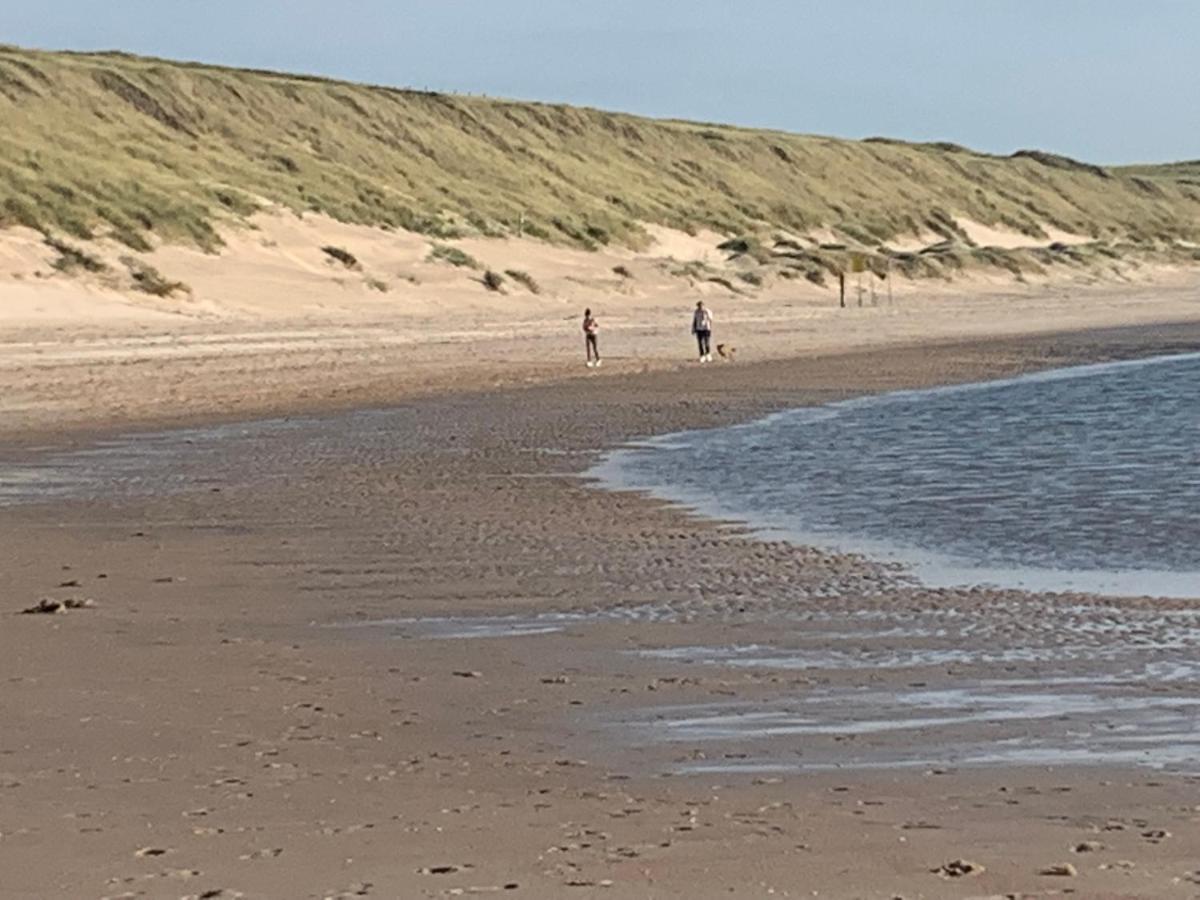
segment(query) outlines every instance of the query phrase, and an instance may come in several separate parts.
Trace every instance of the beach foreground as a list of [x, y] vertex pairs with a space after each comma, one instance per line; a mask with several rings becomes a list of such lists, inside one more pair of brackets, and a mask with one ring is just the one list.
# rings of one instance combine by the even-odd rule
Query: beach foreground
[[[516, 387], [412, 395], [390, 412], [298, 421], [198, 460], [187, 453], [203, 432], [165, 443], [181, 460], [176, 491], [139, 493], [135, 470], [115, 485], [6, 508], [0, 524], [8, 575], [0, 640], [0, 897], [433, 897], [462, 895], [676, 897], [1194, 897], [1200, 894], [1200, 783], [1185, 763], [1147, 769], [1132, 760], [1080, 766], [1021, 752], [985, 765], [943, 761], [946, 746], [1015, 746], [1012, 728], [1033, 748], [1077, 727], [1136, 728], [1142, 693], [1121, 694], [1115, 710], [1069, 707], [1006, 720], [970, 691], [1001, 681], [1038, 680], [1048, 659], [1075, 682], [1126, 674], [1108, 652], [1133, 630], [1144, 639], [1196, 610], [1193, 602], [923, 590], [885, 567], [755, 537], [640, 497], [596, 490], [580, 477], [604, 448], [647, 435], [745, 420], [776, 409], [889, 389], [991, 378], [1067, 364], [1196, 349], [1200, 325], [1178, 324], [851, 351], [702, 370], [675, 368]], [[976, 654], [967, 661], [936, 656], [906, 667], [789, 666], [790, 645], [852, 658], [881, 636], [861, 626], [901, 613], [943, 619], [939, 646]], [[57, 435], [48, 416], [29, 415], [2, 457], [36, 486], [34, 439], [58, 447], [87, 446], [80, 413]], [[963, 716], [914, 716], [904, 729], [888, 727], [888, 699], [928, 690], [955, 695]], [[1162, 709], [1187, 719], [1195, 681], [1185, 677], [1154, 689]], [[766, 663], [734, 667], [693, 648], [753, 647]], [[61, 615], [16, 615], [42, 597], [96, 601]], [[821, 696], [834, 705], [829, 727], [813, 727], [806, 703]], [[1042, 648], [1043, 655], [1009, 661], [987, 655], [998, 646]], [[111, 411], [92, 433], [140, 418]], [[885, 638], [896, 652], [913, 646], [902, 628]]]

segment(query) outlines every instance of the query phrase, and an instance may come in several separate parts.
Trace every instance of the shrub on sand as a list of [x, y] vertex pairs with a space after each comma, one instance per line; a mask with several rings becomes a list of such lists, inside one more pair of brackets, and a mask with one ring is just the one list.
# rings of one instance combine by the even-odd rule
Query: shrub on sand
[[134, 288], [144, 293], [160, 297], [169, 297], [178, 292], [190, 293], [191, 289], [184, 283], [167, 279], [155, 268], [131, 257], [122, 257], [121, 261], [127, 268], [133, 281]]
[[504, 273], [514, 281], [524, 285], [532, 294], [540, 294], [541, 290], [539, 285], [534, 278], [526, 272], [519, 270], [508, 269]]
[[355, 255], [343, 248], [333, 246], [324, 246], [320, 249], [332, 260], [342, 264], [345, 268], [353, 270], [359, 270], [361, 266]]
[[431, 262], [445, 262], [456, 267], [463, 267], [476, 269], [480, 267], [478, 261], [460, 249], [452, 246], [441, 244], [434, 244], [428, 258]]
[[58, 253], [58, 257], [51, 263], [52, 267], [58, 271], [65, 273], [72, 273], [80, 270], [94, 274], [106, 271], [109, 267], [97, 257], [77, 247], [49, 236], [44, 239], [46, 244]]

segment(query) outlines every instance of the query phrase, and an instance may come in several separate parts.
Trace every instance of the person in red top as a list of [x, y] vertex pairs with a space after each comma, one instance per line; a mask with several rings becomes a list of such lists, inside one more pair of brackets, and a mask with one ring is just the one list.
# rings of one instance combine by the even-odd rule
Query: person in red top
[[588, 367], [598, 367], [602, 364], [597, 341], [598, 323], [589, 308], [585, 310], [582, 327], [585, 337], [585, 347]]

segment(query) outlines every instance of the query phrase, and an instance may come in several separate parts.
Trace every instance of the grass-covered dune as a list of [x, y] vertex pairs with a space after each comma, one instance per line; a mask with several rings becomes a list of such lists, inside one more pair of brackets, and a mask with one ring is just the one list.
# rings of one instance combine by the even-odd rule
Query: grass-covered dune
[[218, 248], [221, 221], [245, 217], [265, 202], [363, 224], [408, 229], [439, 236], [517, 233], [580, 245], [642, 243], [646, 221], [689, 230], [705, 227], [730, 235], [833, 231], [836, 240], [872, 248], [911, 234], [957, 236], [956, 216], [1046, 239], [1047, 226], [1114, 244], [1156, 245], [1200, 241], [1200, 164], [1107, 169], [1033, 151], [1000, 158], [945, 144], [910, 144], [880, 139], [857, 141], [637, 117], [588, 109], [380, 88], [314, 78], [107, 54], [75, 54], [0, 47], [0, 226], [19, 224], [85, 239], [108, 234], [136, 249], [147, 249], [149, 236]]

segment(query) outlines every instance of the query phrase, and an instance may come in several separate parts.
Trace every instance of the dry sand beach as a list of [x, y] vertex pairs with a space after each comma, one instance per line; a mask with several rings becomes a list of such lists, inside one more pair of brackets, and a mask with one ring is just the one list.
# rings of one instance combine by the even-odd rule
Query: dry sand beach
[[[748, 264], [717, 249], [721, 236], [646, 226], [653, 239], [644, 250], [581, 250], [528, 239], [462, 239], [447, 243], [416, 235], [335, 222], [325, 216], [277, 213], [255, 217], [252, 227], [226, 230], [220, 255], [166, 244], [140, 258], [189, 287], [186, 293], [160, 298], [130, 289], [111, 274], [130, 250], [99, 240], [86, 251], [111, 272], [94, 276], [57, 270], [59, 254], [31, 229], [7, 229], [0, 240], [0, 431], [11, 441], [79, 426], [130, 425], [383, 405], [420, 393], [509, 387], [586, 374], [609, 376], [674, 370], [690, 360], [689, 310], [698, 298], [716, 311], [716, 336], [742, 363], [880, 346], [1099, 328], [1192, 319], [1198, 315], [1197, 276], [1190, 267], [1123, 263], [1106, 272], [1091, 269], [1014, 279], [977, 273], [948, 280], [849, 276], [846, 309], [839, 308], [837, 287], [770, 276], [757, 287], [740, 280]], [[593, 374], [584, 371], [580, 318], [589, 305], [599, 315], [606, 368]], [[957, 226], [988, 244], [1045, 248], [1046, 243], [961, 218]], [[501, 294], [488, 292], [479, 281], [484, 268], [529, 273], [538, 293], [509, 278]], [[480, 267], [457, 267], [431, 257], [436, 248], [452, 246]], [[350, 248], [360, 268], [349, 271], [321, 248]]]
[[[524, 310], [500, 323], [485, 312], [428, 313], [420, 326], [391, 312], [287, 319], [226, 313], [184, 326], [174, 312], [140, 309], [78, 323], [40, 293], [8, 320], [0, 366], [3, 413], [5, 612], [0, 636], [0, 896], [7, 897], [832, 897], [1194, 897], [1200, 895], [1200, 783], [1187, 765], [1155, 769], [1130, 760], [1084, 765], [1030, 751], [1074, 733], [1137, 732], [1147, 711], [1194, 723], [1192, 681], [1137, 682], [1106, 652], [1135, 633], [1140, 646], [1194, 639], [1194, 602], [923, 589], [888, 567], [770, 540], [632, 494], [599, 490], [583, 476], [605, 449], [655, 433], [743, 421], [774, 410], [884, 390], [1000, 377], [1049, 367], [1197, 349], [1200, 343], [1194, 276], [1175, 273], [1153, 287], [1060, 285], [906, 295], [897, 306], [831, 311], [826, 294], [794, 307], [715, 300], [721, 339], [739, 346], [739, 362], [700, 368], [688, 362], [687, 294], [599, 309], [609, 365], [598, 373], [582, 369], [574, 297], [557, 325]], [[61, 615], [17, 615], [41, 597], [95, 601]], [[905, 666], [861, 665], [880, 645], [915, 657]], [[993, 761], [959, 766], [946, 753], [991, 747]], [[720, 648], [755, 648], [756, 665], [730, 665]], [[1013, 687], [1042, 681], [1051, 661], [1063, 690]], [[1080, 689], [1110, 676], [1115, 682], [1079, 705]], [[991, 654], [997, 645], [1029, 651], [1018, 663]], [[797, 667], [788, 660], [802, 651], [834, 661]]]

